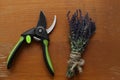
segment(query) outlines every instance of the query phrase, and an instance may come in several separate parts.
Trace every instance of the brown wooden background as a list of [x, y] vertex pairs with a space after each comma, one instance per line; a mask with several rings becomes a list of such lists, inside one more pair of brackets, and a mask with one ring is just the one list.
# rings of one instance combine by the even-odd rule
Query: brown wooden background
[[[81, 75], [75, 76], [76, 77], [70, 80], [120, 80], [120, 0], [0, 0], [0, 80], [67, 80], [66, 75], [67, 65], [67, 61], [69, 56], [70, 50], [69, 40], [68, 38], [69, 32], [69, 28], [66, 16], [67, 11], [69, 10], [73, 12], [77, 9], [81, 9], [85, 15], [87, 11], [91, 17], [96, 23], [97, 28], [96, 33], [92, 38], [90, 41], [89, 45], [86, 50], [84, 57], [86, 61], [83, 72]], [[41, 46], [38, 43], [34, 42], [30, 45], [26, 46], [25, 44], [18, 54], [17, 59], [16, 59], [12, 68], [10, 71], [6, 70], [6, 60], [9, 53], [18, 40], [20, 36], [20, 34], [28, 29], [33, 27], [36, 26], [40, 10], [43, 10], [46, 15], [47, 19], [48, 27], [49, 27], [53, 20], [53, 16], [57, 14], [57, 22], [56, 26], [54, 30], [50, 36], [50, 40], [49, 51], [53, 64], [55, 71], [55, 76], [51, 77], [44, 63]]]

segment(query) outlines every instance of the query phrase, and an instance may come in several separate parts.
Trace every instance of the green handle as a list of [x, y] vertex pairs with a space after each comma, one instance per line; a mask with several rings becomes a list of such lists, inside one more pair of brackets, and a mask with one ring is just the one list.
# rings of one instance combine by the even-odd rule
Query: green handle
[[43, 40], [42, 44], [43, 52], [44, 59], [47, 67], [50, 73], [54, 76], [54, 71], [50, 57], [48, 51], [48, 40]]
[[18, 42], [14, 47], [10, 53], [7, 60], [7, 69], [9, 69], [12, 65], [12, 63], [16, 53], [21, 46], [24, 40], [24, 38], [25, 37], [21, 36]]

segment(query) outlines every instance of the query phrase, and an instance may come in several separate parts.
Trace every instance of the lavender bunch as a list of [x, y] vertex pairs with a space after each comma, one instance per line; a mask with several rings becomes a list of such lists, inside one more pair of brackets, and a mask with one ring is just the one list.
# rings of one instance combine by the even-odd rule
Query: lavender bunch
[[81, 73], [82, 71], [82, 66], [83, 66], [85, 62], [84, 59], [81, 58], [83, 51], [84, 53], [85, 48], [87, 45], [90, 38], [93, 34], [95, 32], [96, 28], [95, 24], [89, 16], [88, 13], [84, 16], [82, 15], [81, 10], [76, 10], [76, 11], [72, 16], [71, 18], [70, 15], [70, 10], [67, 15], [67, 16], [70, 28], [70, 34], [69, 38], [70, 38], [71, 49], [70, 58], [68, 62], [68, 64], [67, 77], [69, 77], [69, 78], [74, 76], [76, 72], [80, 71], [78, 72]]

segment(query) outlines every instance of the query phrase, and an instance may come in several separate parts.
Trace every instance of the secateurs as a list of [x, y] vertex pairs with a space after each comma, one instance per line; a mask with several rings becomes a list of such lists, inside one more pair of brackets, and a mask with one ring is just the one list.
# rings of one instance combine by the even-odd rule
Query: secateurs
[[46, 19], [44, 14], [41, 10], [38, 22], [36, 27], [28, 30], [22, 34], [21, 35], [21, 36], [18, 42], [12, 50], [8, 57], [7, 63], [7, 67], [8, 69], [11, 68], [13, 60], [14, 57], [16, 53], [21, 46], [23, 42], [25, 42], [29, 44], [30, 44], [32, 39], [33, 39], [40, 42], [42, 46], [43, 54], [46, 65], [49, 71], [52, 75], [54, 75], [54, 71], [51, 61], [48, 51], [48, 47], [49, 39], [48, 35], [54, 28], [56, 21], [56, 16], [54, 16], [54, 19], [52, 24], [47, 30], [46, 27]]

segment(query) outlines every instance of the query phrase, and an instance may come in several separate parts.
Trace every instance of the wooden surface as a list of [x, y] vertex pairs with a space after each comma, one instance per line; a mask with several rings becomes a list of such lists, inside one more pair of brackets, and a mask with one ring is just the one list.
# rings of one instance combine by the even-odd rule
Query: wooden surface
[[[75, 76], [76, 77], [70, 80], [120, 80], [120, 0], [0, 0], [0, 80], [67, 80], [66, 75], [67, 65], [67, 61], [69, 57], [70, 49], [69, 41], [68, 37], [69, 33], [69, 26], [66, 18], [66, 14], [69, 9], [72, 13], [73, 12], [77, 9], [81, 9], [85, 15], [87, 11], [91, 17], [96, 23], [97, 28], [96, 33], [92, 38], [85, 52], [84, 58], [86, 61], [83, 72], [82, 74]], [[40, 10], [43, 10], [47, 18], [47, 26], [49, 27], [53, 20], [53, 16], [57, 14], [57, 23], [54, 30], [50, 36], [49, 35], [50, 39], [49, 51], [53, 64], [55, 71], [55, 76], [51, 77], [45, 65], [43, 58], [42, 50], [40, 45], [36, 42], [34, 42], [30, 45], [24, 45], [21, 50], [17, 53], [19, 54], [14, 62], [14, 65], [13, 65], [11, 70], [6, 70], [6, 63], [7, 57], [9, 53], [18, 40], [20, 36], [20, 34], [28, 29], [33, 27], [36, 26]]]

